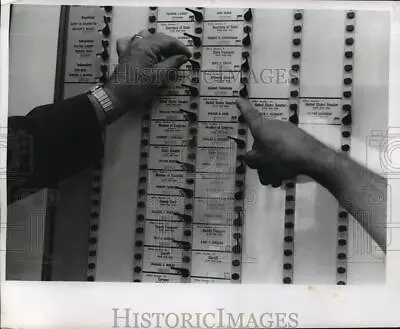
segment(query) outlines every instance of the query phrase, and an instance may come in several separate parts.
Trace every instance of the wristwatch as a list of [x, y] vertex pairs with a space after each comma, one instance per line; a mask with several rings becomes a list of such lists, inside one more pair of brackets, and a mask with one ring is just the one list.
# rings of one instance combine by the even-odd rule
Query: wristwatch
[[123, 112], [118, 109], [112, 101], [110, 97], [101, 85], [97, 85], [90, 89], [87, 94], [90, 100], [94, 106], [100, 121], [101, 126], [103, 127], [107, 124], [110, 124], [117, 120], [123, 113]]

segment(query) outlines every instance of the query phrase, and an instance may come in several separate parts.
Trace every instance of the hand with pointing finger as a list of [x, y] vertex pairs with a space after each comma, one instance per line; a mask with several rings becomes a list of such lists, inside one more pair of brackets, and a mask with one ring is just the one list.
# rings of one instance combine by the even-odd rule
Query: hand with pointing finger
[[316, 160], [319, 156], [327, 147], [310, 135], [290, 122], [277, 120], [266, 120], [252, 105], [248, 100], [242, 99], [238, 99], [237, 105], [245, 119], [254, 138], [254, 143], [251, 151], [247, 152], [244, 158], [246, 164], [253, 169], [257, 169], [260, 180], [263, 185], [270, 185], [276, 187], [280, 186], [283, 180], [293, 178], [298, 175], [303, 175], [312, 176]]
[[180, 41], [163, 33], [156, 33], [152, 34], [146, 30], [144, 30], [134, 37], [128, 37], [117, 40], [117, 51], [119, 58], [118, 64], [110, 79], [106, 84], [104, 88], [116, 105], [125, 110], [139, 107], [151, 101], [157, 93], [161, 87], [165, 86], [169, 80], [173, 79], [176, 75], [176, 70], [191, 57], [191, 53], [187, 47]]

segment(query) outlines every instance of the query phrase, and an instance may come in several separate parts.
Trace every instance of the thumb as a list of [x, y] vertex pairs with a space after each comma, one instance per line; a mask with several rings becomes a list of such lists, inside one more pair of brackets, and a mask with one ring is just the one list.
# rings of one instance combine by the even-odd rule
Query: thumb
[[176, 77], [176, 72], [179, 67], [188, 61], [188, 57], [184, 55], [173, 55], [158, 63], [154, 65], [154, 69], [159, 78], [159, 80], [162, 84], [166, 83], [168, 79], [172, 76], [172, 77]]
[[129, 54], [130, 50], [131, 42], [131, 37], [125, 37], [123, 38], [119, 38], [117, 41], [116, 45], [118, 57], [124, 57], [124, 56]]

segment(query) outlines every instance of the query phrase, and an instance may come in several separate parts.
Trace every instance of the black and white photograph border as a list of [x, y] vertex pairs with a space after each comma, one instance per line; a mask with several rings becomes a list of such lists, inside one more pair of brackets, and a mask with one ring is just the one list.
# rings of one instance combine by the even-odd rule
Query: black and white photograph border
[[[116, 38], [126, 35], [134, 35], [140, 30], [137, 22], [127, 27], [126, 20], [133, 9], [133, 5], [123, 1], [104, 4], [99, 2], [68, 2], [56, 3], [48, 1], [24, 1], [14, 5], [12, 1], [6, 1], [1, 6], [1, 100], [0, 126], [5, 128], [1, 130], [3, 145], [0, 157], [3, 179], [0, 191], [1, 205], [1, 326], [7, 328], [119, 328], [144, 328], [157, 327], [161, 328], [208, 327], [269, 327], [352, 326], [394, 326], [399, 324], [395, 314], [400, 305], [399, 290], [400, 238], [395, 220], [397, 217], [396, 200], [400, 190], [397, 173], [400, 162], [396, 152], [397, 127], [400, 127], [400, 116], [395, 109], [400, 105], [399, 97], [397, 91], [400, 84], [400, 65], [397, 59], [400, 54], [399, 36], [400, 32], [397, 22], [400, 18], [398, 5], [393, 2], [359, 2], [325, 1], [316, 3], [312, 1], [281, 2], [267, 1], [251, 1], [245, 4], [256, 10], [284, 10], [294, 12], [300, 8], [306, 12], [314, 10], [329, 11], [333, 9], [358, 13], [364, 11], [387, 13], [390, 18], [387, 31], [390, 41], [387, 52], [389, 62], [387, 66], [386, 89], [376, 98], [387, 97], [385, 101], [387, 105], [386, 125], [370, 124], [371, 119], [378, 123], [381, 118], [378, 111], [373, 114], [356, 112], [355, 96], [351, 101], [341, 99], [340, 110], [339, 139], [337, 143], [331, 139], [332, 128], [327, 134], [321, 133], [321, 127], [313, 128], [301, 112], [302, 95], [311, 99], [312, 92], [307, 94], [312, 87], [317, 88], [321, 86], [307, 85], [304, 81], [310, 81], [310, 74], [305, 70], [298, 75], [289, 75], [290, 95], [290, 104], [296, 103], [297, 107], [288, 105], [287, 120], [303, 129], [332, 147], [339, 147], [343, 153], [349, 148], [357, 160], [370, 168], [378, 168], [379, 174], [387, 179], [387, 217], [386, 224], [387, 250], [384, 256], [384, 266], [380, 265], [385, 274], [382, 281], [376, 271], [361, 261], [361, 265], [349, 262], [343, 267], [343, 262], [326, 258], [323, 249], [317, 251], [309, 248], [311, 239], [321, 239], [321, 233], [325, 240], [327, 234], [333, 235], [332, 244], [326, 249], [334, 248], [333, 255], [343, 252], [343, 244], [339, 241], [352, 239], [352, 245], [346, 251], [348, 257], [350, 248], [365, 248], [371, 251], [371, 247], [354, 240], [357, 230], [350, 228], [352, 234], [343, 235], [339, 228], [345, 225], [351, 226], [351, 218], [344, 220], [346, 209], [340, 208], [338, 204], [328, 197], [329, 192], [313, 186], [314, 197], [319, 197], [320, 202], [328, 202], [329, 206], [318, 210], [318, 204], [313, 204], [314, 216], [321, 216], [325, 212], [336, 211], [335, 220], [328, 232], [316, 232], [310, 235], [304, 233], [315, 222], [304, 216], [313, 209], [307, 209], [307, 185], [311, 183], [298, 176], [293, 189], [290, 181], [283, 181], [282, 187], [263, 187], [262, 194], [254, 186], [264, 177], [250, 174], [251, 168], [247, 168], [245, 184], [247, 191], [243, 202], [254, 206], [249, 212], [240, 217], [245, 220], [250, 217], [250, 226], [244, 225], [242, 232], [243, 237], [239, 244], [237, 231], [234, 239], [227, 244], [234, 250], [241, 249], [241, 267], [239, 272], [235, 266], [229, 267], [229, 282], [241, 281], [239, 285], [219, 284], [219, 281], [192, 280], [192, 285], [185, 275], [189, 272], [189, 277], [195, 266], [194, 260], [183, 266], [173, 266], [179, 275], [179, 280], [174, 284], [165, 284], [160, 280], [142, 280], [144, 274], [138, 275], [137, 269], [134, 265], [133, 257], [138, 249], [131, 246], [136, 241], [133, 237], [140, 225], [135, 224], [137, 198], [141, 195], [137, 185], [127, 193], [117, 189], [107, 191], [110, 187], [120, 183], [115, 179], [119, 173], [137, 170], [140, 174], [142, 168], [147, 176], [149, 170], [144, 166], [139, 169], [139, 156], [147, 150], [147, 145], [141, 144], [143, 148], [136, 152], [137, 163], [130, 157], [118, 162], [116, 152], [127, 152], [131, 146], [135, 136], [143, 142], [142, 133], [146, 134], [146, 126], [151, 131], [157, 119], [153, 120], [153, 115], [160, 115], [153, 110], [150, 118], [135, 117], [129, 113], [117, 123], [109, 128], [103, 137], [105, 141], [105, 154], [110, 160], [97, 163], [93, 167], [78, 175], [70, 181], [58, 187], [58, 193], [48, 188], [46, 192], [37, 193], [29, 202], [33, 210], [29, 216], [28, 234], [17, 235], [10, 251], [10, 243], [15, 237], [10, 230], [13, 226], [10, 222], [10, 210], [7, 206], [10, 195], [7, 195], [6, 176], [7, 150], [6, 145], [8, 116], [22, 114], [11, 110], [19, 107], [27, 113], [37, 106], [53, 103], [54, 89], [60, 69], [56, 64], [59, 59], [60, 42], [59, 37], [62, 33], [62, 29], [58, 30], [60, 23], [47, 26], [46, 37], [40, 36], [41, 25], [46, 26], [46, 20], [28, 16], [24, 22], [28, 27], [37, 29], [21, 37], [24, 32], [21, 25], [17, 25], [10, 13], [16, 8], [27, 6], [44, 6], [56, 8], [55, 13], [60, 11], [61, 5], [76, 5], [124, 7], [125, 16], [121, 13], [121, 19], [115, 19], [109, 14], [103, 15], [112, 18], [106, 22], [111, 31], [109, 38], [109, 58], [101, 57], [101, 68], [106, 64], [112, 73], [113, 63], [117, 63]], [[155, 1], [151, 5], [163, 7], [169, 7], [240, 8], [244, 6], [237, 1], [222, 2], [217, 4], [204, 1], [166, 1]], [[278, 191], [286, 202], [285, 207], [278, 207], [269, 214], [281, 216], [276, 221], [267, 219], [251, 229], [251, 220], [256, 221], [256, 214], [274, 208], [273, 201], [258, 207], [258, 199], [277, 198], [277, 192], [272, 191]], [[48, 234], [47, 230], [54, 233], [46, 236], [53, 238], [57, 236], [58, 250], [63, 257], [61, 264], [48, 255], [43, 253], [43, 247], [50, 242], [43, 237]], [[30, 258], [28, 264], [18, 267], [10, 255], [16, 246], [20, 248], [17, 253], [23, 254], [28, 250], [34, 255], [36, 250], [42, 250], [38, 259]], [[307, 36], [304, 29], [302, 35], [292, 35], [287, 40], [297, 39], [301, 40], [302, 48], [296, 48], [297, 44], [289, 45], [290, 53], [301, 52], [300, 61], [307, 57]], [[190, 131], [197, 143], [192, 150], [199, 153], [199, 147], [205, 140], [201, 135], [201, 118], [198, 123], [189, 121]], [[250, 49], [250, 55], [240, 62], [247, 62], [254, 71], [260, 67], [260, 51], [257, 55], [257, 42]], [[44, 230], [39, 218], [48, 218], [47, 213], [58, 214], [57, 226]], [[258, 85], [254, 89], [251, 80], [248, 85], [244, 83], [250, 100], [257, 109], [264, 109], [254, 104], [252, 97], [257, 99]], [[19, 41], [26, 37], [25, 48], [17, 49], [20, 54], [16, 56], [12, 46], [15, 39], [13, 33], [19, 34]], [[84, 181], [85, 187], [78, 189], [75, 198], [60, 202], [60, 190], [66, 194], [70, 193]], [[248, 158], [240, 158], [232, 164], [236, 171], [236, 182], [241, 178], [237, 168], [248, 162]], [[101, 109], [97, 112], [100, 122], [116, 119], [119, 115], [107, 117], [107, 110]], [[93, 90], [89, 100], [102, 106], [102, 95]], [[73, 229], [91, 227], [100, 227], [93, 235], [94, 230], [75, 235]], [[228, 137], [236, 147], [241, 140], [238, 131]], [[128, 220], [118, 228], [117, 222], [120, 215], [126, 218], [132, 217], [131, 222], [127, 227]], [[345, 65], [357, 65], [356, 60], [368, 61], [369, 56], [355, 58], [353, 62], [346, 61]], [[358, 137], [364, 126], [363, 139], [350, 138], [344, 132], [348, 131]], [[127, 130], [135, 124], [137, 133], [124, 136], [123, 131]], [[354, 78], [353, 95], [369, 92], [361, 91]], [[246, 235], [255, 236], [257, 240], [268, 240], [256, 245], [257, 241], [247, 242]], [[351, 127], [348, 123], [349, 105], [354, 108]], [[292, 236], [295, 246], [287, 249], [287, 236]], [[285, 258], [284, 249], [294, 251], [294, 258]], [[42, 61], [39, 68], [32, 69], [34, 57]], [[53, 80], [51, 84], [35, 84], [36, 79]], [[190, 103], [198, 102], [198, 97], [189, 90]], [[187, 246], [193, 240], [184, 237], [178, 244]], [[81, 251], [86, 253], [95, 250], [96, 257], [88, 258], [86, 254], [82, 256]], [[372, 96], [359, 97], [359, 105], [369, 100]], [[109, 142], [110, 136], [117, 136], [118, 146]], [[240, 129], [252, 128], [248, 121], [246, 126], [239, 119]], [[245, 109], [239, 108], [247, 119], [253, 115]], [[70, 89], [67, 93], [68, 97], [83, 91]], [[253, 22], [251, 37], [257, 39], [257, 32]], [[35, 243], [28, 243], [20, 237], [30, 236]], [[84, 215], [75, 215], [78, 208], [86, 209]], [[301, 96], [293, 102], [293, 91], [297, 91]], [[186, 185], [182, 193], [186, 202], [191, 198], [186, 194]], [[45, 216], [42, 208], [36, 207], [46, 200]], [[372, 62], [381, 69], [385, 70], [385, 65], [379, 62]], [[246, 143], [252, 144], [253, 138], [248, 132]], [[50, 36], [52, 45], [48, 48], [45, 38]], [[340, 92], [346, 92], [348, 83], [340, 87]], [[298, 56], [293, 56], [291, 65], [296, 65]], [[279, 234], [274, 234], [275, 225], [280, 225]], [[345, 73], [339, 72], [345, 78], [349, 79], [348, 72], [345, 68]], [[344, 268], [347, 273], [344, 277], [342, 270], [335, 272], [336, 268]], [[271, 98], [280, 91], [268, 91]], [[184, 216], [191, 216], [190, 209], [185, 209]], [[357, 20], [354, 25], [356, 30], [362, 27]], [[101, 216], [108, 217], [103, 228]], [[91, 248], [89, 241], [95, 241], [99, 244]], [[146, 185], [144, 194], [151, 190], [151, 185]], [[150, 147], [154, 141], [150, 133], [149, 137]], [[38, 71], [42, 73], [37, 76], [28, 75]], [[31, 196], [34, 191], [27, 189], [26, 194]], [[76, 258], [67, 256], [79, 254], [83, 257]], [[151, 165], [149, 159], [140, 165]], [[139, 181], [137, 171], [132, 179]], [[131, 203], [127, 209], [122, 209], [125, 203]], [[128, 244], [123, 242], [125, 238], [131, 239]], [[292, 223], [296, 229], [292, 229], [287, 223]], [[70, 217], [72, 229], [67, 225]], [[194, 112], [186, 111], [185, 117]], [[88, 264], [95, 264], [96, 271]], [[23, 145], [29, 145], [29, 137]], [[107, 206], [103, 206], [103, 200], [107, 200]], [[306, 18], [301, 24], [306, 27]], [[288, 211], [288, 206], [293, 207], [293, 211]], [[351, 45], [344, 39], [346, 47]], [[371, 88], [372, 81], [370, 86], [366, 80], [365, 85]], [[364, 104], [368, 108], [372, 108], [371, 104]], [[367, 32], [373, 34], [373, 27]], [[39, 236], [43, 243], [37, 243]], [[73, 246], [87, 246], [82, 249]], [[202, 282], [213, 283], [208, 285], [201, 284]], [[199, 35], [204, 43], [204, 35]], [[368, 79], [368, 74], [360, 75]], [[81, 199], [81, 204], [73, 203]], [[82, 201], [88, 197], [90, 202]], [[98, 220], [97, 212], [102, 214]], [[377, 53], [383, 49], [374, 49]], [[57, 72], [45, 68], [54, 68]], [[136, 4], [143, 9], [143, 4]], [[66, 48], [61, 53], [66, 55]], [[27, 93], [23, 98], [20, 93]], [[354, 38], [356, 46], [358, 38]], [[243, 191], [239, 188], [235, 193]], [[144, 235], [144, 243], [148, 236]], [[196, 85], [192, 78], [191, 84]], [[64, 40], [66, 46], [69, 40]], [[296, 194], [291, 194], [295, 188]], [[22, 207], [22, 213], [27, 210]], [[140, 41], [140, 34], [136, 41]], [[345, 48], [341, 50], [353, 51]], [[268, 110], [265, 103], [264, 110]], [[363, 65], [370, 64], [364, 61]], [[47, 50], [42, 54], [43, 48]], [[57, 31], [53, 32], [56, 25]], [[297, 121], [292, 116], [297, 116]], [[231, 245], [236, 241], [236, 246]], [[183, 163], [187, 166], [191, 163]], [[133, 196], [133, 190], [137, 195]], [[372, 274], [368, 276], [370, 269]], [[185, 177], [189, 179], [190, 174]]]

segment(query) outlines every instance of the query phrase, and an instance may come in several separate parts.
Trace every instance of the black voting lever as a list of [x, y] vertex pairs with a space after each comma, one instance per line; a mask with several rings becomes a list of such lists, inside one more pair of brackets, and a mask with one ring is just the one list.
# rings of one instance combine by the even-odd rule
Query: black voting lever
[[196, 22], [202, 22], [203, 20], [203, 16], [202, 12], [194, 10], [189, 8], [186, 8], [184, 9], [192, 13], [193, 13], [193, 14], [195, 18]]
[[185, 110], [186, 109], [180, 109], [179, 111], [184, 113], [186, 114], [186, 118], [190, 121], [193, 122], [197, 120], [197, 114], [193, 112]]
[[199, 95], [199, 91], [198, 88], [194, 87], [190, 85], [185, 84], [181, 84], [181, 86], [188, 88], [190, 92], [193, 97], [197, 97]]
[[194, 46], [196, 47], [200, 47], [201, 45], [201, 39], [200, 37], [184, 32], [186, 33], [182, 33], [186, 36], [190, 37], [193, 41]]

